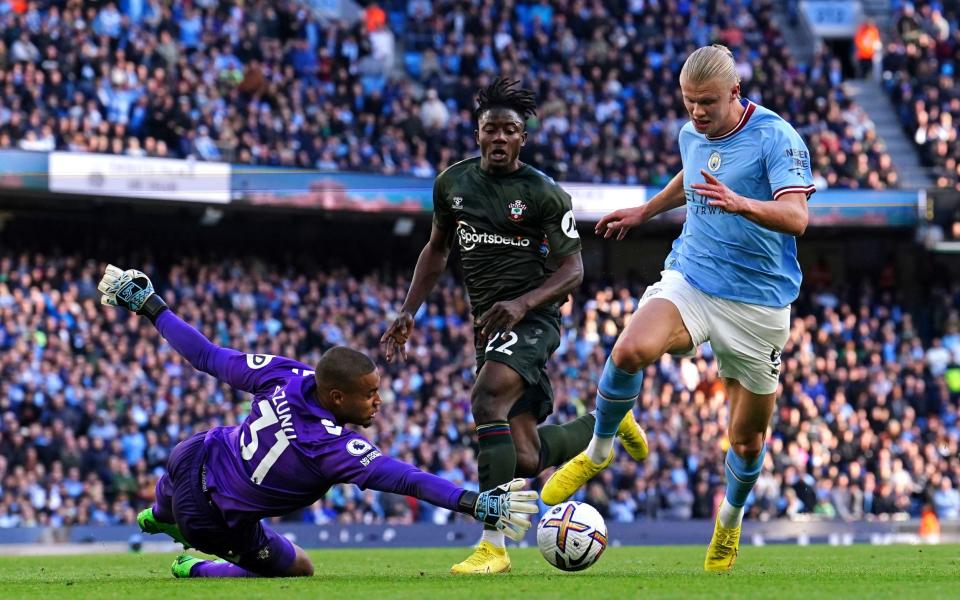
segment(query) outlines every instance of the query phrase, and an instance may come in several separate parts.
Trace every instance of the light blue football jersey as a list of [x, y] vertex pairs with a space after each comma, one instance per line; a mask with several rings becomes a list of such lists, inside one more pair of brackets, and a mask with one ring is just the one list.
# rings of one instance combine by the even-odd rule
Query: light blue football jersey
[[812, 178], [809, 152], [800, 135], [777, 114], [747, 100], [741, 100], [746, 110], [736, 128], [723, 136], [711, 138], [697, 132], [689, 121], [680, 131], [679, 143], [683, 167], [683, 182], [686, 199], [686, 221], [665, 263], [665, 268], [679, 271], [690, 284], [708, 294], [736, 301], [772, 307], [786, 307], [798, 296], [802, 276], [797, 259], [795, 237], [765, 228], [743, 217], [708, 205], [709, 198], [700, 195], [691, 186], [705, 181], [699, 170], [704, 169], [741, 196], [761, 201], [773, 201], [785, 193], [799, 191], [811, 195], [815, 190]]

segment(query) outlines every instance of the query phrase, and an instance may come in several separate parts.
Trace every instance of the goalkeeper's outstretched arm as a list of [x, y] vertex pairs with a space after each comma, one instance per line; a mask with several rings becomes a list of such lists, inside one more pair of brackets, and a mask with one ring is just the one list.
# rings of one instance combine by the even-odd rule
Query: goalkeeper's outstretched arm
[[537, 504], [538, 492], [523, 490], [525, 483], [523, 479], [517, 479], [480, 493], [462, 489], [446, 480], [416, 468], [412, 465], [383, 455], [371, 463], [372, 470], [364, 483], [365, 487], [377, 490], [411, 496], [441, 507], [469, 515], [500, 530], [511, 539], [520, 541], [530, 526], [529, 515], [539, 512]]
[[122, 270], [109, 264], [97, 288], [102, 294], [101, 304], [121, 307], [140, 315], [148, 317], [168, 343], [196, 369], [210, 374], [235, 388], [254, 393], [258, 383], [254, 373], [247, 369], [230, 368], [232, 362], [246, 362], [245, 354], [235, 350], [222, 348], [211, 342], [200, 332], [176, 315], [156, 292], [152, 283], [147, 275], [135, 269]]

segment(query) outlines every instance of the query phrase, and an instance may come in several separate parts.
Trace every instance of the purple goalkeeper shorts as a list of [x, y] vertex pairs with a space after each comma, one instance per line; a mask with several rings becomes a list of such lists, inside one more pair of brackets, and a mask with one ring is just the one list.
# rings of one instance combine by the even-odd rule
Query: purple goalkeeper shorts
[[201, 551], [218, 556], [261, 576], [275, 576], [285, 574], [293, 563], [296, 550], [289, 540], [257, 521], [243, 522], [234, 527], [228, 526], [219, 510], [209, 497], [204, 488], [205, 470], [204, 432], [195, 435], [177, 445], [169, 457], [166, 474], [161, 477], [156, 486], [157, 504], [163, 513], [172, 510], [174, 520], [187, 541]]

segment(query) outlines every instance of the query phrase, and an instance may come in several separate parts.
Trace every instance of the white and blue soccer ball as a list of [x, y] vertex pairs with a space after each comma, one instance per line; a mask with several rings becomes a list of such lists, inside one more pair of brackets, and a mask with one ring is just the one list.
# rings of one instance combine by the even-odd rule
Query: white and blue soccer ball
[[607, 547], [607, 529], [604, 519], [596, 509], [589, 504], [573, 501], [567, 501], [552, 507], [540, 519], [537, 530], [537, 540], [540, 551], [548, 562], [559, 569], [566, 571], [579, 571], [588, 568], [598, 560]]

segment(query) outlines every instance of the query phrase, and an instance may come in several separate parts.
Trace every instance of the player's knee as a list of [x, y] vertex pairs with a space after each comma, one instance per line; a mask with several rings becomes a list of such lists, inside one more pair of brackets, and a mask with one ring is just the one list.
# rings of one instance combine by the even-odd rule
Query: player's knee
[[506, 420], [508, 415], [510, 406], [509, 399], [499, 390], [493, 387], [482, 385], [478, 383], [472, 391], [471, 402], [471, 410], [476, 424], [482, 424], [500, 420]]
[[658, 360], [665, 350], [645, 339], [629, 340], [622, 337], [616, 342], [612, 352], [612, 361], [618, 368], [631, 373], [635, 373]]
[[763, 449], [763, 433], [740, 436], [732, 441], [731, 445], [734, 452], [736, 454], [748, 462], [752, 462], [758, 459]]

